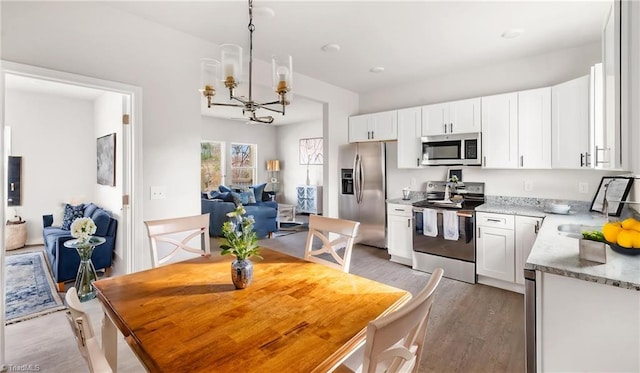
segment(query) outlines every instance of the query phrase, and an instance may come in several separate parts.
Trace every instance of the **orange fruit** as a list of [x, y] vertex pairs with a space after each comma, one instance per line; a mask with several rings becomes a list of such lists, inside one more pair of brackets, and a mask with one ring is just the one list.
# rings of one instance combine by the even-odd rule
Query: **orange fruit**
[[613, 243], [617, 242], [617, 239], [618, 235], [622, 230], [618, 222], [608, 222], [603, 225], [602, 232], [605, 239], [606, 240]]
[[640, 222], [635, 219], [631, 217], [630, 217], [621, 222], [621, 225], [623, 229], [634, 229]]
[[640, 249], [640, 232], [634, 230], [630, 230], [632, 238], [632, 247], [638, 249]]
[[617, 238], [617, 244], [623, 247], [628, 248], [632, 248], [633, 246], [634, 235], [633, 232], [635, 231], [627, 230], [622, 230], [618, 233]]

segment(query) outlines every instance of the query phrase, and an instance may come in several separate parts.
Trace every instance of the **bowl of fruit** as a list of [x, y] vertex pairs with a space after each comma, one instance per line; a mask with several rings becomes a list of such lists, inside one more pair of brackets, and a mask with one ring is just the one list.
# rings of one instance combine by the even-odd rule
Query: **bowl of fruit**
[[602, 235], [603, 241], [609, 245], [616, 252], [627, 255], [640, 255], [640, 221], [633, 218], [627, 218], [621, 222], [619, 221], [605, 223], [602, 228]]

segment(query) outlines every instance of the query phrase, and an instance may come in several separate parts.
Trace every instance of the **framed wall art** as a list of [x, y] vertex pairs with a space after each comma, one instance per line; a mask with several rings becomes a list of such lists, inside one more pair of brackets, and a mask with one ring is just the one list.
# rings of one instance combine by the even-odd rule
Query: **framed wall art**
[[116, 139], [116, 134], [112, 133], [98, 138], [97, 141], [97, 183], [101, 185], [115, 186], [115, 161]]
[[301, 165], [323, 165], [323, 138], [309, 138], [305, 139], [299, 139], [299, 157]]

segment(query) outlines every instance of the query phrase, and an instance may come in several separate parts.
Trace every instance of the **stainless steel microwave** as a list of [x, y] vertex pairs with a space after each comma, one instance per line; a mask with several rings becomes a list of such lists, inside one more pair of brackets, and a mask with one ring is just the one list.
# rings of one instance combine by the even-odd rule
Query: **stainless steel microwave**
[[481, 165], [481, 133], [467, 133], [465, 134], [458, 134], [422, 137], [422, 165]]

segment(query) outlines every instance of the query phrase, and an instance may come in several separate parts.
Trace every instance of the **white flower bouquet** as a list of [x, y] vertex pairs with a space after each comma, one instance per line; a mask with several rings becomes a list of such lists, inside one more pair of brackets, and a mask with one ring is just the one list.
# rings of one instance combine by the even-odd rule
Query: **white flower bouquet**
[[96, 231], [97, 227], [92, 219], [87, 217], [79, 218], [74, 220], [70, 227], [72, 237], [77, 238], [80, 243], [86, 243], [90, 238]]

